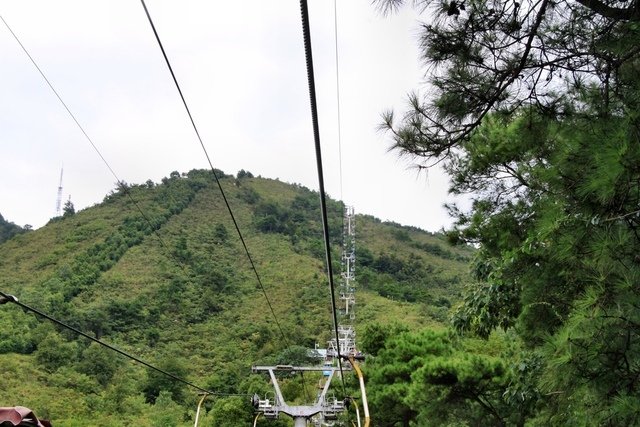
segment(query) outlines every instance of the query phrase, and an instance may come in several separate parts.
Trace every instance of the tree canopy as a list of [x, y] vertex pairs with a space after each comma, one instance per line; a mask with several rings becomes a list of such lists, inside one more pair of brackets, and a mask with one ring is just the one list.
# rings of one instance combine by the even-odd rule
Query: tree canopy
[[27, 231], [31, 231], [31, 226], [27, 224], [23, 228], [7, 220], [0, 214], [0, 243], [10, 239], [15, 235], [23, 233]]
[[[411, 108], [399, 118], [391, 111], [384, 113], [384, 127], [392, 131], [396, 148], [416, 158], [424, 166], [447, 157], [465, 141], [489, 113], [513, 114], [525, 106], [531, 106], [547, 114], [560, 117], [578, 113], [602, 115], [622, 113], [624, 103], [635, 102], [628, 90], [639, 67], [640, 5], [639, 1], [553, 0], [504, 1], [496, 0], [455, 0], [449, 1], [415, 0], [411, 3], [425, 16], [419, 39], [423, 60], [427, 68], [428, 84], [421, 95], [417, 92], [410, 96]], [[389, 13], [407, 3], [403, 0], [375, 0], [382, 12]], [[596, 109], [584, 102], [583, 95], [589, 87], [601, 101]]]
[[[529, 354], [542, 357], [541, 369], [528, 381], [541, 392], [536, 412], [530, 416], [534, 424], [555, 425], [577, 424], [632, 425], [640, 420], [640, 294], [640, 233], [640, 86], [637, 76], [640, 69], [640, 4], [636, 1], [463, 1], [416, 1], [411, 4], [425, 15], [420, 38], [422, 57], [427, 67], [427, 85], [421, 94], [410, 95], [411, 108], [399, 118], [392, 112], [383, 113], [384, 127], [392, 133], [394, 148], [412, 158], [420, 169], [441, 162], [452, 179], [451, 193], [469, 194], [473, 202], [468, 212], [449, 205], [456, 222], [450, 235], [452, 242], [476, 244], [480, 249], [472, 265], [475, 281], [468, 286], [463, 303], [454, 309], [453, 326], [461, 333], [488, 337], [496, 328], [515, 329]], [[404, 1], [383, 0], [376, 2], [383, 11], [390, 12], [402, 5]]]

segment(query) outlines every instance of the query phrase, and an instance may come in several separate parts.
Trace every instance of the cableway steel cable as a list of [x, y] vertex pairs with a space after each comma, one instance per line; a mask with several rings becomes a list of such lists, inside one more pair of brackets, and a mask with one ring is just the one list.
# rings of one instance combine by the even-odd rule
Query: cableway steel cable
[[272, 314], [279, 330], [285, 343], [288, 348], [288, 342], [284, 333], [278, 321], [271, 303], [256, 268], [238, 224], [229, 203], [220, 181], [216, 173], [207, 150], [201, 137], [192, 115], [169, 60], [144, 0], [141, 0], [141, 2], [158, 44], [179, 94], [196, 135], [210, 167], [218, 187], [236, 230], [247, 257]]
[[[167, 249], [167, 246], [148, 217], [137, 202], [131, 195], [127, 187], [124, 183], [118, 176], [68, 106], [34, 59], [9, 25], [0, 14], [0, 18], [9, 31], [58, 99], [74, 122], [103, 162], [134, 205], [153, 231], [162, 246]], [[211, 168], [215, 179], [220, 190], [226, 206], [230, 214], [235, 227], [247, 255], [253, 271], [264, 294], [277, 326], [287, 347], [289, 347], [288, 341], [278, 321], [273, 308], [265, 290], [252, 258], [249, 253], [248, 249], [221, 185], [205, 147], [193, 119], [159, 38], [144, 1], [142, 1], [143, 6], [163, 54], [192, 124]], [[83, 335], [81, 331], [75, 331]], [[144, 362], [140, 361], [140, 363], [147, 364]], [[42, 313], [38, 313], [44, 316], [46, 316]]]
[[[94, 142], [55, 88], [41, 68], [26, 48], [17, 35], [2, 16], [0, 14], [0, 19], [14, 38], [59, 101], [115, 179], [120, 187], [128, 197], [142, 216], [157, 238], [162, 247], [167, 249], [168, 247], [155, 228], [150, 219], [130, 193], [123, 180], [121, 180]], [[224, 395], [233, 396], [234, 394], [226, 394], [213, 392], [199, 387], [151, 365], [146, 362], [98, 340], [35, 309], [18, 302], [17, 299], [11, 299], [11, 301], [37, 314], [54, 322], [106, 347], [161, 373], [197, 389], [204, 392], [215, 395]], [[282, 330], [278, 322], [275, 318], [276, 323], [282, 334]], [[8, 295], [0, 292], [0, 295], [5, 297]], [[270, 302], [267, 300], [272, 312], [273, 312]], [[214, 172], [219, 187], [220, 185], [218, 179]], [[183, 264], [179, 264], [183, 270], [184, 270]], [[286, 338], [283, 333], [283, 337], [286, 344]], [[182, 93], [178, 87], [178, 89], [182, 98]], [[253, 261], [250, 259], [254, 271]], [[258, 278], [259, 282], [262, 288], [261, 280]], [[232, 216], [237, 229], [237, 224]], [[235, 395], [244, 396], [240, 394]]]
[[[70, 109], [38, 64], [9, 25], [4, 18], [0, 15], [1, 20], [42, 77], [95, 151], [116, 180], [119, 186], [129, 198], [159, 241], [160, 245], [166, 250], [168, 247], [149, 218], [135, 199], [134, 199], [124, 181], [120, 179], [101, 152]], [[213, 392], [202, 388], [154, 366], [134, 356], [128, 354], [108, 344], [94, 338], [81, 331], [74, 328], [18, 301], [15, 297], [11, 298], [6, 294], [0, 291], [0, 296], [4, 297], [24, 308], [52, 321], [61, 326], [71, 330], [80, 335], [112, 350], [116, 352], [175, 380], [183, 383], [206, 393], [221, 396], [246, 396], [243, 394], [229, 394]], [[178, 264], [184, 272], [184, 264], [178, 263]]]
[[326, 200], [326, 194], [324, 186], [323, 166], [322, 161], [318, 115], [314, 73], [308, 8], [306, 0], [300, 0], [303, 33], [309, 92], [314, 138], [319, 186], [321, 210], [323, 229], [328, 280], [329, 280], [332, 312], [338, 357], [338, 363], [341, 375], [343, 393], [346, 397], [346, 390], [341, 358], [340, 349], [334, 279], [331, 255]]
[[116, 180], [118, 185], [128, 197], [142, 216], [158, 239], [162, 247], [167, 249], [167, 246], [155, 228], [153, 223], [130, 193], [128, 188], [124, 181], [120, 179], [96, 145], [88, 134], [50, 81], [35, 60], [3, 17], [0, 14], [0, 18], [26, 55], [50, 88], [79, 129], [98, 155], [102, 161]]
[[102, 341], [87, 334], [63, 322], [58, 320], [47, 314], [19, 301], [15, 296], [0, 291], [0, 304], [11, 302], [41, 317], [51, 321], [58, 325], [94, 342], [140, 364], [159, 373], [207, 394], [218, 396], [249, 396], [249, 394], [231, 393], [221, 393], [208, 390], [193, 383], [155, 366], [141, 359]]
[[158, 240], [161, 246], [167, 253], [177, 264], [182, 271], [187, 272], [183, 262], [177, 259], [177, 257], [170, 252], [167, 244], [166, 244], [149, 217], [144, 211], [136, 199], [132, 196], [130, 191], [126, 184], [119, 177], [88, 134], [67, 105], [53, 85], [44, 73], [38, 64], [9, 25], [0, 14], [0, 18], [9, 31], [52, 91], [90, 144], [113, 176], [116, 180], [119, 187], [133, 204]]
[[[1, 20], [59, 101], [113, 176], [118, 184], [142, 216], [158, 239], [163, 248], [168, 248], [164, 241], [147, 215], [130, 193], [123, 180], [121, 180], [94, 142], [37, 63], [4, 18], [0, 15]], [[272, 306], [268, 298], [256, 269], [232, 212], [218, 178], [214, 170], [208, 154], [197, 129], [167, 57], [161, 44], [151, 18], [143, 1], [143, 5], [169, 68], [193, 126], [210, 165], [214, 176], [241, 240], [259, 284], [262, 289], [275, 321], [287, 347], [289, 347], [288, 342], [277, 319]], [[161, 373], [209, 394], [233, 396], [233, 395], [244, 396], [240, 394], [228, 394], [216, 393], [199, 387], [151, 365], [114, 347], [100, 341], [35, 309], [18, 302], [14, 297], [11, 301], [31, 311], [79, 334], [106, 347]], [[3, 297], [8, 295], [0, 292]]]
[[[203, 150], [212, 172], [218, 187], [231, 218], [255, 276], [260, 287], [284, 342], [286, 347], [289, 348], [289, 343], [279, 322], [256, 267], [232, 210], [222, 186], [213, 166], [212, 162], [201, 137], [189, 108], [169, 60], [144, 0], [140, 0], [144, 9], [157, 41], [174, 82], [190, 120], [197, 137]], [[304, 393], [308, 396], [308, 392], [304, 382], [304, 376], [302, 375]]]

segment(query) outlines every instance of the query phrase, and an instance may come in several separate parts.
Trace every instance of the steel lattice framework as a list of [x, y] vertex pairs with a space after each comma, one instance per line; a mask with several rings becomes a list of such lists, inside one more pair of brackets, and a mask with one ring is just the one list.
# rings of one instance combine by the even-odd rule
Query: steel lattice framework
[[355, 219], [354, 208], [351, 206], [345, 206], [344, 210], [343, 227], [342, 251], [341, 262], [342, 266], [339, 287], [340, 303], [338, 317], [339, 321], [338, 326], [338, 343], [335, 338], [329, 341], [328, 356], [335, 357], [339, 355], [346, 357], [357, 355], [356, 342], [356, 336], [354, 324], [355, 320], [355, 292], [356, 288], [355, 267], [356, 256], [355, 255]]
[[[253, 402], [255, 409], [268, 419], [277, 419], [281, 413], [293, 417], [295, 426], [306, 426], [309, 420], [315, 426], [322, 427], [335, 425], [338, 414], [346, 409], [344, 402], [327, 396], [327, 391], [335, 373], [342, 374], [335, 366], [335, 361], [339, 357], [345, 360], [349, 359], [352, 366], [356, 364], [354, 358], [361, 357], [356, 347], [355, 318], [355, 293], [356, 289], [355, 268], [355, 219], [354, 208], [346, 205], [344, 209], [341, 264], [341, 273], [339, 285], [339, 302], [337, 306], [338, 330], [338, 341], [334, 338], [328, 342], [328, 349], [313, 349], [310, 354], [321, 355], [325, 358], [323, 366], [315, 367], [271, 366], [257, 366], [253, 368], [254, 372], [268, 372], [275, 391], [274, 396], [261, 399], [255, 395]], [[325, 378], [322, 389], [312, 404], [293, 406], [286, 403], [279, 387], [278, 380], [275, 375], [275, 371], [301, 372], [308, 371], [322, 371]], [[365, 413], [368, 420], [368, 409], [365, 402]], [[362, 393], [366, 402], [363, 385]]]

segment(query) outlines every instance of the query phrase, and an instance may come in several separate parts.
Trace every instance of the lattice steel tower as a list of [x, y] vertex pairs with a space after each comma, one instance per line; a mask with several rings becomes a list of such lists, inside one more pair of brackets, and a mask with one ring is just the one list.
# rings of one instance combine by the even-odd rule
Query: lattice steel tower
[[338, 337], [339, 341], [337, 344], [335, 338], [329, 341], [328, 356], [338, 357], [338, 349], [341, 356], [345, 356], [356, 355], [357, 352], [355, 339], [356, 335], [354, 326], [355, 316], [355, 291], [356, 287], [355, 270], [355, 219], [354, 208], [350, 206], [345, 206], [343, 222], [343, 244], [341, 262], [342, 266], [341, 271], [341, 278], [339, 286], [339, 292], [340, 298], [338, 318]]
[[60, 178], [59, 183], [57, 194], [56, 205], [56, 215], [54, 216], [59, 217], [62, 213], [61, 209], [62, 205], [61, 199], [62, 201], [62, 193], [63, 189], [62, 185], [63, 179], [63, 168], [61, 168]]

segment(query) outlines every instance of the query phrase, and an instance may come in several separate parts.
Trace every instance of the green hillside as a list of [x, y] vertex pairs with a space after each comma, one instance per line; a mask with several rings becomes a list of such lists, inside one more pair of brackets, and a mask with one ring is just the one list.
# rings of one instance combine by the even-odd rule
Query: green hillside
[[[242, 173], [237, 176], [223, 175], [222, 184], [285, 337], [283, 338], [254, 275], [211, 172], [195, 170], [183, 175], [174, 172], [160, 183], [123, 186], [105, 197], [102, 203], [62, 218], [55, 218], [43, 228], [15, 236], [0, 245], [0, 290], [17, 296], [23, 302], [145, 360], [209, 389], [225, 393], [263, 394], [270, 390], [266, 377], [251, 374], [251, 364], [307, 362], [304, 348], [326, 343], [331, 333], [330, 297], [325, 271], [318, 194], [304, 187]], [[24, 405], [34, 409], [39, 416], [52, 419], [55, 426], [192, 425], [198, 397], [197, 392], [152, 372], [10, 304], [0, 305], [0, 406]], [[450, 307], [459, 300], [472, 252], [469, 248], [449, 247], [441, 235], [378, 220], [368, 215], [357, 215], [357, 329], [359, 336], [390, 323], [401, 323], [405, 328], [442, 330]], [[254, 415], [246, 397], [209, 398], [201, 425], [249, 425]], [[342, 203], [332, 200], [328, 203], [335, 270], [339, 271]], [[283, 392], [294, 401], [304, 400], [305, 394], [315, 394], [316, 377], [285, 379]], [[259, 421], [258, 425], [288, 425], [286, 419], [275, 423]]]

